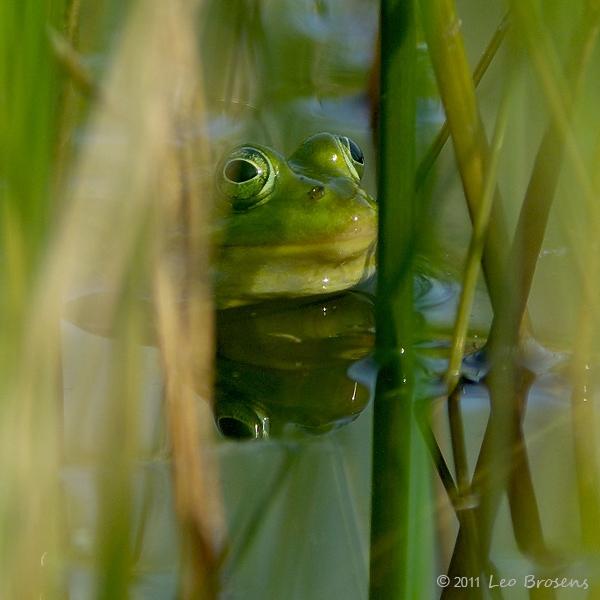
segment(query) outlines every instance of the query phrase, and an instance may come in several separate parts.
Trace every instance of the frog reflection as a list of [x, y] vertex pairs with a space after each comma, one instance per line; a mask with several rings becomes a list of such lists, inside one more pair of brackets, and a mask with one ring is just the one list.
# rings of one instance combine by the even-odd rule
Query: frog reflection
[[368, 390], [348, 376], [348, 370], [352, 364], [368, 355], [372, 349], [374, 334], [373, 304], [371, 298], [359, 292], [348, 292], [324, 298], [268, 302], [257, 305], [220, 311], [218, 316], [217, 371], [215, 418], [220, 431], [227, 437], [256, 439], [300, 432], [322, 433], [351, 421], [364, 409], [369, 399]]
[[[372, 297], [355, 290], [318, 299], [310, 298], [274, 301], [217, 311], [217, 352], [214, 414], [217, 427], [225, 437], [238, 439], [275, 437], [296, 432], [323, 433], [353, 420], [364, 408], [370, 399], [367, 389], [348, 375], [349, 368], [371, 352], [374, 339], [374, 318]], [[88, 332], [108, 338], [115, 337], [114, 324], [106, 306], [111, 306], [111, 295], [99, 292], [82, 296], [67, 303], [65, 318]], [[150, 345], [158, 345], [152, 317], [154, 309], [150, 300], [139, 300], [138, 312], [145, 315], [142, 321], [149, 326], [142, 341]]]

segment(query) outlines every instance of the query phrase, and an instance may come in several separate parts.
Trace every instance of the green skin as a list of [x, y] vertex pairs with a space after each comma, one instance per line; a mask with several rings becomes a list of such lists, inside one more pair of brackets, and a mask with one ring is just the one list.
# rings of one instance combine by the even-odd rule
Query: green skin
[[235, 148], [222, 160], [217, 170], [217, 183], [220, 211], [225, 215], [218, 223], [219, 250], [216, 267], [216, 291], [218, 308], [254, 303], [273, 298], [310, 296], [334, 293], [351, 287], [373, 274], [375, 267], [375, 248], [377, 228], [377, 208], [375, 202], [359, 185], [364, 160], [360, 151], [348, 138], [321, 132], [306, 139], [287, 160], [276, 152], [264, 146], [246, 145]]

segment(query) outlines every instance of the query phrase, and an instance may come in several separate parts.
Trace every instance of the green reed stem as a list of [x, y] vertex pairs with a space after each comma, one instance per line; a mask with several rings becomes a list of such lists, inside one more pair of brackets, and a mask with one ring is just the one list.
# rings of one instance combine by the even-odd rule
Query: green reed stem
[[492, 142], [489, 170], [486, 179], [480, 209], [476, 216], [468, 253], [452, 344], [452, 348], [446, 378], [448, 393], [448, 405], [452, 445], [458, 487], [457, 514], [463, 534], [469, 542], [466, 546], [465, 567], [467, 573], [481, 573], [482, 569], [478, 552], [479, 543], [475, 509], [476, 503], [468, 500], [472, 497], [464, 437], [464, 430], [460, 406], [461, 387], [458, 386], [469, 320], [479, 271], [479, 267], [489, 222], [496, 183], [496, 175], [509, 113], [510, 92], [508, 88], [504, 93], [499, 110]]
[[[421, 0], [420, 4], [426, 38], [440, 93], [445, 110], [471, 219], [474, 223], [482, 199], [488, 159], [488, 150], [486, 138], [475, 95], [475, 88], [467, 60], [458, 17], [453, 0]], [[505, 254], [508, 240], [504, 216], [500, 200], [493, 203], [491, 220], [493, 224], [488, 233], [483, 254], [483, 268], [493, 308], [499, 306]]]
[[410, 539], [412, 457], [413, 337], [413, 279], [411, 274], [404, 278], [395, 291], [393, 277], [399, 263], [411, 264], [414, 250], [410, 242], [416, 214], [414, 190], [416, 103], [416, 52], [415, 9], [413, 0], [384, 0], [381, 4], [381, 74], [379, 180], [380, 226], [378, 252], [379, 275], [377, 313], [377, 343], [376, 356], [380, 365], [374, 409], [373, 470], [371, 524], [370, 599], [392, 600], [410, 597], [410, 579], [414, 579], [414, 564], [409, 561], [420, 542]]
[[415, 409], [415, 415], [416, 421], [442, 484], [451, 501], [458, 497], [457, 486], [433, 431], [431, 427], [431, 406], [436, 398], [427, 398], [417, 401]]
[[489, 167], [487, 172], [479, 210], [474, 219], [473, 230], [467, 255], [458, 310], [455, 322], [450, 358], [446, 374], [446, 383], [449, 393], [455, 388], [458, 383], [461, 373], [461, 367], [477, 281], [480, 269], [480, 264], [491, 217], [496, 185], [497, 170], [507, 124], [509, 111], [510, 93], [508, 89], [504, 94], [498, 113], [491, 149]]
[[[53, 162], [52, 147], [55, 135], [54, 113], [58, 97], [59, 83], [56, 71], [47, 51], [44, 28], [50, 23], [56, 23], [62, 13], [62, 1], [23, 0], [19, 2], [0, 2], [0, 291], [0, 464], [0, 557], [0, 598], [36, 598], [57, 596], [61, 591], [59, 524], [59, 485], [56, 475], [60, 452], [60, 422], [62, 414], [58, 409], [58, 366], [56, 357], [59, 314], [55, 315], [55, 331], [36, 331], [35, 348], [27, 348], [32, 338], [29, 320], [33, 281], [45, 254], [53, 204], [48, 193]], [[48, 305], [48, 314], [54, 314], [51, 300]]]
[[[438, 134], [417, 167], [415, 186], [418, 192], [422, 187], [448, 139], [450, 135], [450, 129], [447, 121], [445, 121]], [[497, 53], [505, 37], [510, 25], [509, 19], [508, 15], [505, 15], [485, 49], [473, 73], [473, 81], [475, 86], [478, 86]]]
[[[594, 307], [594, 301], [600, 293], [600, 289], [597, 272], [600, 267], [599, 247], [600, 221], [595, 214], [589, 221], [585, 241], [585, 253], [590, 280], [584, 291], [575, 335], [576, 343], [573, 359], [572, 380], [573, 389], [571, 395], [573, 435], [579, 501], [581, 533], [586, 548], [596, 551], [600, 550], [600, 486], [599, 467], [597, 457], [597, 435], [595, 407], [593, 400], [596, 387], [591, 376], [591, 357], [593, 340], [600, 317]], [[593, 164], [600, 165], [600, 138], [596, 145], [596, 150]], [[600, 173], [596, 172], [594, 179], [595, 189], [600, 191]]]

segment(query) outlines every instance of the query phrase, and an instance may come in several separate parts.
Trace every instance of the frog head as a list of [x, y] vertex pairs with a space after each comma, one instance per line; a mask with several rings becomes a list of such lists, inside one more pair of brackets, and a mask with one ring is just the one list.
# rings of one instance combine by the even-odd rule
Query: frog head
[[298, 297], [328, 294], [349, 288], [371, 275], [375, 268], [375, 246], [377, 227], [377, 208], [375, 202], [360, 186], [364, 167], [364, 156], [358, 146], [347, 137], [320, 132], [308, 138], [287, 158], [263, 145], [245, 144], [234, 148], [219, 163], [216, 176], [221, 218], [218, 224], [219, 247], [216, 264], [216, 289], [218, 305], [222, 308], [281, 297]]

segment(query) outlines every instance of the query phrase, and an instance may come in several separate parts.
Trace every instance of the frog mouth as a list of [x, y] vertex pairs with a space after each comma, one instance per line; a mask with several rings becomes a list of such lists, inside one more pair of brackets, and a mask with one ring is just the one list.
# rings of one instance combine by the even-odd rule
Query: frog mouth
[[250, 246], [222, 246], [215, 279], [218, 306], [224, 308], [279, 297], [297, 297], [328, 294], [349, 289], [375, 272], [376, 239], [372, 236], [354, 236], [341, 240], [301, 244]]
[[329, 240], [292, 243], [282, 245], [270, 243], [252, 245], [224, 244], [221, 249], [225, 253], [242, 253], [252, 255], [253, 259], [262, 262], [272, 261], [276, 257], [300, 257], [315, 256], [321, 260], [337, 260], [345, 258], [352, 258], [364, 253], [376, 245], [376, 237], [374, 233], [359, 235], [354, 234]]

